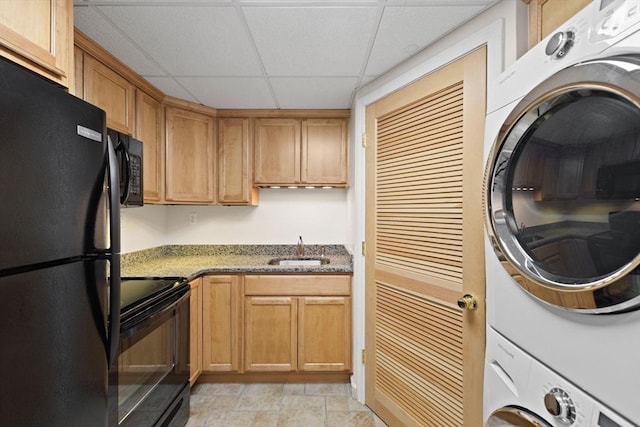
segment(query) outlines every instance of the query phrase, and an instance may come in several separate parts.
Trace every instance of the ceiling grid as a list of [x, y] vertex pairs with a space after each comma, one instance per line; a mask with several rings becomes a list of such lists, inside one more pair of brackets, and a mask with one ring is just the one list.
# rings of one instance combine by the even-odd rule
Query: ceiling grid
[[269, 1], [217, 0], [74, 0], [75, 26], [167, 95], [221, 109], [267, 108], [300, 109], [350, 108], [356, 91], [494, 4], [498, 0], [338, 0], [316, 1], [294, 0]]

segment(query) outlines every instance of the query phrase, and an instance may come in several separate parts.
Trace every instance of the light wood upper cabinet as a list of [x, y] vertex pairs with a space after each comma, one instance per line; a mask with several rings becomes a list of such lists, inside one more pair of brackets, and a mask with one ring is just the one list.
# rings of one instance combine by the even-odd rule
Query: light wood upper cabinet
[[258, 200], [258, 191], [253, 185], [253, 147], [251, 143], [251, 121], [247, 118], [226, 118], [218, 120], [218, 129], [219, 133], [218, 142], [218, 203], [228, 205], [256, 205]]
[[300, 154], [301, 124], [299, 119], [256, 119], [255, 144], [255, 184], [300, 184]]
[[256, 120], [255, 142], [255, 184], [260, 185], [316, 185], [347, 186], [348, 156], [347, 119], [306, 119], [266, 118]]
[[66, 87], [73, 87], [73, 0], [0, 0], [0, 55], [36, 72]]
[[135, 86], [119, 74], [104, 64], [89, 55], [85, 54], [83, 64], [83, 99], [102, 109], [106, 112], [108, 127], [130, 135], [134, 133], [135, 93]]
[[242, 301], [240, 281], [242, 276], [226, 275], [211, 275], [203, 277], [202, 291], [203, 305], [203, 317], [202, 321], [203, 341], [202, 351], [203, 355], [203, 370], [209, 372], [239, 372], [241, 367], [240, 360], [242, 310], [241, 305]]
[[144, 203], [160, 203], [164, 198], [164, 131], [164, 116], [162, 106], [160, 102], [143, 91], [138, 89], [136, 92], [136, 127], [135, 138], [143, 141], [143, 167]]
[[324, 184], [347, 185], [348, 160], [347, 155], [348, 151], [347, 142], [347, 121], [340, 119], [308, 119], [302, 121], [301, 179], [303, 183], [314, 184]]
[[176, 107], [166, 107], [166, 170], [165, 197], [167, 202], [182, 203], [194, 203], [211, 204], [215, 202], [214, 189], [214, 120], [212, 116], [202, 114]]
[[192, 387], [202, 371], [202, 356], [203, 336], [202, 332], [203, 324], [202, 284], [202, 278], [197, 278], [190, 282], [191, 293], [190, 298], [190, 378], [189, 380]]

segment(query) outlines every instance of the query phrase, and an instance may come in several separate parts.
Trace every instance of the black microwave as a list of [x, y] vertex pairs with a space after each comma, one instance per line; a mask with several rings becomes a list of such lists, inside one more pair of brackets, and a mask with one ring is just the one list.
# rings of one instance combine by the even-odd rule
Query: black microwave
[[143, 206], [143, 147], [142, 142], [127, 135], [108, 128], [107, 133], [112, 142], [116, 151], [119, 163], [120, 187], [120, 204], [124, 207]]
[[598, 169], [596, 179], [596, 198], [601, 199], [636, 199], [640, 198], [640, 160], [634, 160], [629, 162], [601, 167]]

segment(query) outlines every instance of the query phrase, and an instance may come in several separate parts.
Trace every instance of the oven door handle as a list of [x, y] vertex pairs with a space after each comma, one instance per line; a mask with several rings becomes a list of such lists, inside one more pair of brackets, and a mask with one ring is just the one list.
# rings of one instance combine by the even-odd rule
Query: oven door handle
[[151, 329], [156, 326], [155, 325], [163, 322], [168, 313], [169, 314], [180, 304], [189, 299], [190, 291], [187, 287], [187, 291], [177, 299], [172, 299], [167, 302], [152, 312], [148, 313], [145, 317], [139, 318], [135, 316], [123, 323], [120, 332], [121, 338], [125, 339], [140, 332], [139, 329], [135, 327], [140, 326], [142, 330]]

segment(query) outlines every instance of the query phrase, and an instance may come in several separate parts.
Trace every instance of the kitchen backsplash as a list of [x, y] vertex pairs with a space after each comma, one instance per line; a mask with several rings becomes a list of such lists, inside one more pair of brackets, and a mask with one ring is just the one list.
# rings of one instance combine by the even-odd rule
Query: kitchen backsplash
[[291, 244], [297, 242], [298, 236], [302, 236], [305, 243], [314, 244], [346, 243], [348, 238], [348, 190], [342, 189], [313, 190], [297, 189], [261, 189], [260, 194], [260, 204], [254, 207], [236, 206], [182, 206], [146, 205], [141, 208], [122, 209], [122, 252], [126, 253], [166, 245]]

